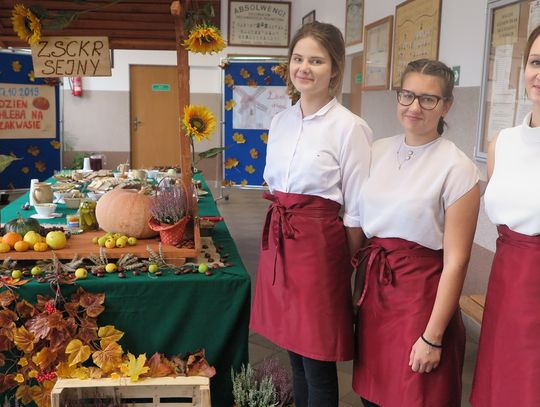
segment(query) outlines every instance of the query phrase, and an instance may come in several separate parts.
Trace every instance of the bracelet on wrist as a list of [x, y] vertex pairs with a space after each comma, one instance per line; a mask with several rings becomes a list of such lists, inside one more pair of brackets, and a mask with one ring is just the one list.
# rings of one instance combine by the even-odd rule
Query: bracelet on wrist
[[421, 334], [420, 338], [421, 338], [423, 342], [424, 342], [428, 345], [434, 348], [436, 348], [440, 349], [444, 346], [441, 344], [436, 344], [432, 342], [431, 342], [425, 338], [423, 334]]

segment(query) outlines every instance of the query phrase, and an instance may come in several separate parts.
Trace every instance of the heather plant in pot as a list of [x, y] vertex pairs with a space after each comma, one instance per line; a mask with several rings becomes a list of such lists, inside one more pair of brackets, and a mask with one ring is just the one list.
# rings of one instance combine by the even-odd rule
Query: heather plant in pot
[[191, 219], [187, 203], [188, 198], [183, 187], [178, 185], [174, 185], [169, 188], [158, 190], [151, 199], [150, 211], [152, 216], [149, 221], [149, 227], [153, 230], [159, 232], [162, 243], [177, 246], [182, 242], [186, 228]]

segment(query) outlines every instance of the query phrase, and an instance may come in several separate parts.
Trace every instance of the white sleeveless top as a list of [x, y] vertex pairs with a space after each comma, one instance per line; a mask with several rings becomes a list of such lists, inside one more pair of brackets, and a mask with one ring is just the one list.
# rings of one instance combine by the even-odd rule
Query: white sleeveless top
[[507, 225], [511, 230], [530, 236], [540, 234], [540, 127], [533, 128], [529, 126], [531, 115], [530, 112], [525, 118], [522, 125], [512, 128], [502, 130], [498, 136], [495, 148], [495, 163], [494, 170], [484, 194], [485, 210], [490, 220], [497, 225]]
[[375, 141], [372, 147], [372, 162], [369, 177], [361, 192], [361, 206], [363, 217], [363, 229], [367, 237], [393, 237], [405, 239], [435, 250], [443, 248], [445, 210], [476, 185], [479, 179], [479, 171], [472, 161], [450, 141], [441, 137], [427, 144], [420, 146], [409, 146], [404, 143], [404, 134]]

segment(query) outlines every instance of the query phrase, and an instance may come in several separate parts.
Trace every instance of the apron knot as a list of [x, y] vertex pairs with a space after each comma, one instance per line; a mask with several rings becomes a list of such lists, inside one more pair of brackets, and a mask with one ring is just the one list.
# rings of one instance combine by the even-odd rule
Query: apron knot
[[274, 239], [274, 244], [278, 247], [280, 247], [283, 239], [294, 239], [295, 235], [295, 231], [290, 222], [290, 218], [293, 213], [288, 212], [286, 207], [280, 203], [277, 197], [267, 192], [263, 194], [263, 198], [270, 200], [272, 202], [267, 211], [263, 232], [262, 241], [262, 250], [268, 250], [268, 243], [270, 227], [272, 227]]
[[351, 261], [352, 265], [356, 271], [366, 262], [365, 273], [365, 277], [364, 286], [360, 297], [356, 304], [357, 306], [361, 306], [366, 295], [369, 283], [369, 275], [374, 267], [377, 267], [379, 284], [388, 285], [393, 283], [393, 274], [387, 259], [387, 252], [382, 246], [369, 242], [371, 243], [362, 248], [355, 253]]

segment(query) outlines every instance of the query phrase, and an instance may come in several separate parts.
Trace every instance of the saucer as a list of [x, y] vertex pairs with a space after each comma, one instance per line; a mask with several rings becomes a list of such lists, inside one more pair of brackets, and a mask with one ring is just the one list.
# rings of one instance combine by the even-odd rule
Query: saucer
[[208, 194], [208, 191], [202, 190], [197, 189], [197, 194], [200, 196], [204, 196]]
[[51, 219], [64, 216], [60, 213], [52, 213], [51, 216], [43, 216], [39, 214], [34, 214], [30, 216], [31, 218], [38, 219]]

